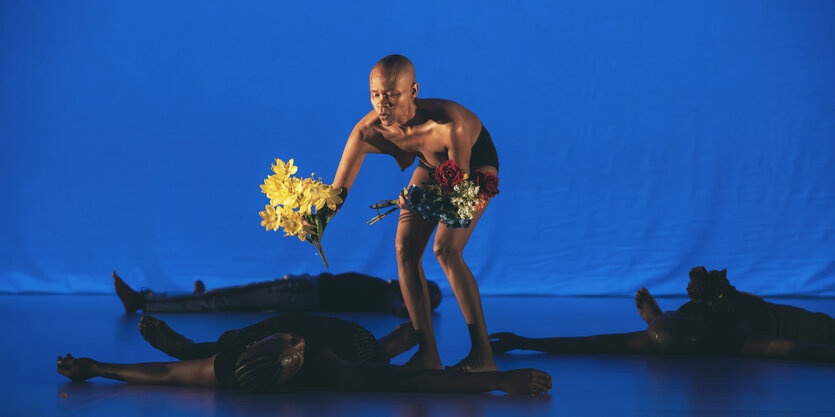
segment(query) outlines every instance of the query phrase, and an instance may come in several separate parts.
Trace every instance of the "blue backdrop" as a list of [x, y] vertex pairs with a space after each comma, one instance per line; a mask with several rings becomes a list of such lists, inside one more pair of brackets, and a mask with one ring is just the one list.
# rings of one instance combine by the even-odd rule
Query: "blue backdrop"
[[[372, 65], [385, 54], [402, 53], [415, 62], [422, 97], [452, 98], [475, 112], [493, 135], [501, 160], [501, 195], [492, 202], [465, 254], [484, 294], [627, 294], [644, 285], [660, 294], [682, 294], [690, 267], [726, 268], [738, 288], [764, 294], [835, 295], [835, 24], [835, 1], [634, 1], [542, 0], [529, 2], [296, 2], [60, 2], [0, 1], [0, 234], [0, 291], [111, 292], [110, 270], [120, 271], [132, 285], [184, 291], [197, 278], [215, 287], [325, 269], [312, 246], [261, 228], [257, 212], [267, 203], [259, 188], [273, 158], [295, 158], [303, 176], [313, 172], [330, 182], [350, 128], [369, 110], [367, 76]], [[369, 156], [346, 205], [328, 229], [324, 242], [332, 272], [359, 271], [394, 279], [394, 217], [370, 228], [368, 203], [394, 196], [409, 179], [388, 156]], [[428, 276], [447, 285], [429, 249], [424, 262]]]

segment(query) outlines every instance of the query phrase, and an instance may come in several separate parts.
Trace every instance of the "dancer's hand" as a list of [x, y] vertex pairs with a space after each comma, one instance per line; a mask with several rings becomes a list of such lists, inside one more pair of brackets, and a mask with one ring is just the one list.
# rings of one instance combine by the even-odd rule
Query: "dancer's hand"
[[552, 387], [552, 379], [550, 375], [544, 371], [533, 369], [520, 369], [511, 371], [501, 372], [499, 389], [510, 394], [522, 394], [527, 395], [546, 394]]
[[500, 333], [495, 333], [488, 336], [490, 340], [491, 347], [494, 354], [500, 353], [504, 353], [508, 351], [521, 348], [526, 339], [511, 332], [504, 332]]
[[407, 202], [405, 193], [402, 189], [397, 200], [397, 206], [402, 209], [406, 209], [407, 207]]

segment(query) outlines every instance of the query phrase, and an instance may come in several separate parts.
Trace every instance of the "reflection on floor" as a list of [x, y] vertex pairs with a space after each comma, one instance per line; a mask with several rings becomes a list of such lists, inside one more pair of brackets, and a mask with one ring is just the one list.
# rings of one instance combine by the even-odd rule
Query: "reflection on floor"
[[[497, 355], [499, 369], [538, 368], [549, 372], [555, 380], [551, 396], [530, 397], [510, 396], [494, 393], [480, 395], [313, 393], [274, 395], [249, 395], [207, 389], [139, 386], [97, 379], [81, 384], [72, 384], [55, 372], [55, 358], [66, 353], [115, 362], [164, 361], [170, 359], [146, 344], [137, 331], [138, 314], [125, 315], [116, 296], [76, 295], [69, 296], [0, 295], [3, 377], [0, 384], [2, 416], [74, 414], [88, 416], [136, 415], [171, 416], [205, 415], [358, 416], [500, 416], [504, 415], [617, 416], [699, 416], [703, 415], [800, 416], [834, 415], [835, 366], [749, 359], [711, 358], [686, 360], [614, 355], [574, 355], [552, 356], [529, 353]], [[528, 336], [572, 336], [640, 330], [643, 324], [629, 298], [558, 298], [486, 297], [483, 303], [490, 332], [511, 331]], [[174, 328], [197, 341], [215, 340], [223, 330], [240, 327], [272, 315], [268, 313], [238, 314], [159, 314]], [[434, 318], [443, 363], [454, 363], [466, 354], [469, 346], [465, 324], [453, 297], [447, 296]], [[360, 322], [377, 335], [383, 335], [402, 320], [394, 316], [367, 314], [340, 314], [336, 316]], [[835, 299], [779, 299], [775, 301], [835, 315]], [[678, 298], [663, 298], [658, 300], [664, 310], [676, 308], [685, 300]], [[394, 361], [400, 364], [410, 357], [408, 352]]]

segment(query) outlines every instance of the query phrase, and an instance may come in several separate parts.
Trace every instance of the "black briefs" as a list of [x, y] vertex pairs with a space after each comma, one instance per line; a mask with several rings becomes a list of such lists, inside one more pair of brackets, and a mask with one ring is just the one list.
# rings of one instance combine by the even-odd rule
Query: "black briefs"
[[[470, 168], [482, 166], [494, 166], [498, 172], [499, 165], [498, 155], [490, 135], [486, 128], [482, 125], [478, 138], [472, 148], [470, 158]], [[436, 168], [429, 165], [422, 157], [418, 157], [418, 166], [433, 172]]]

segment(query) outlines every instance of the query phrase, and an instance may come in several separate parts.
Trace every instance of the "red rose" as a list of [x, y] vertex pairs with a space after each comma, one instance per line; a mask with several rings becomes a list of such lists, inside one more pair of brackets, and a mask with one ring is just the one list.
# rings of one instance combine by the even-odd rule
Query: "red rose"
[[499, 181], [497, 176], [493, 173], [476, 170], [475, 181], [480, 188], [479, 193], [488, 198], [491, 198], [499, 193], [498, 186]]
[[464, 180], [464, 171], [452, 160], [448, 160], [444, 162], [435, 170], [434, 177], [444, 191], [451, 191], [453, 187]]

